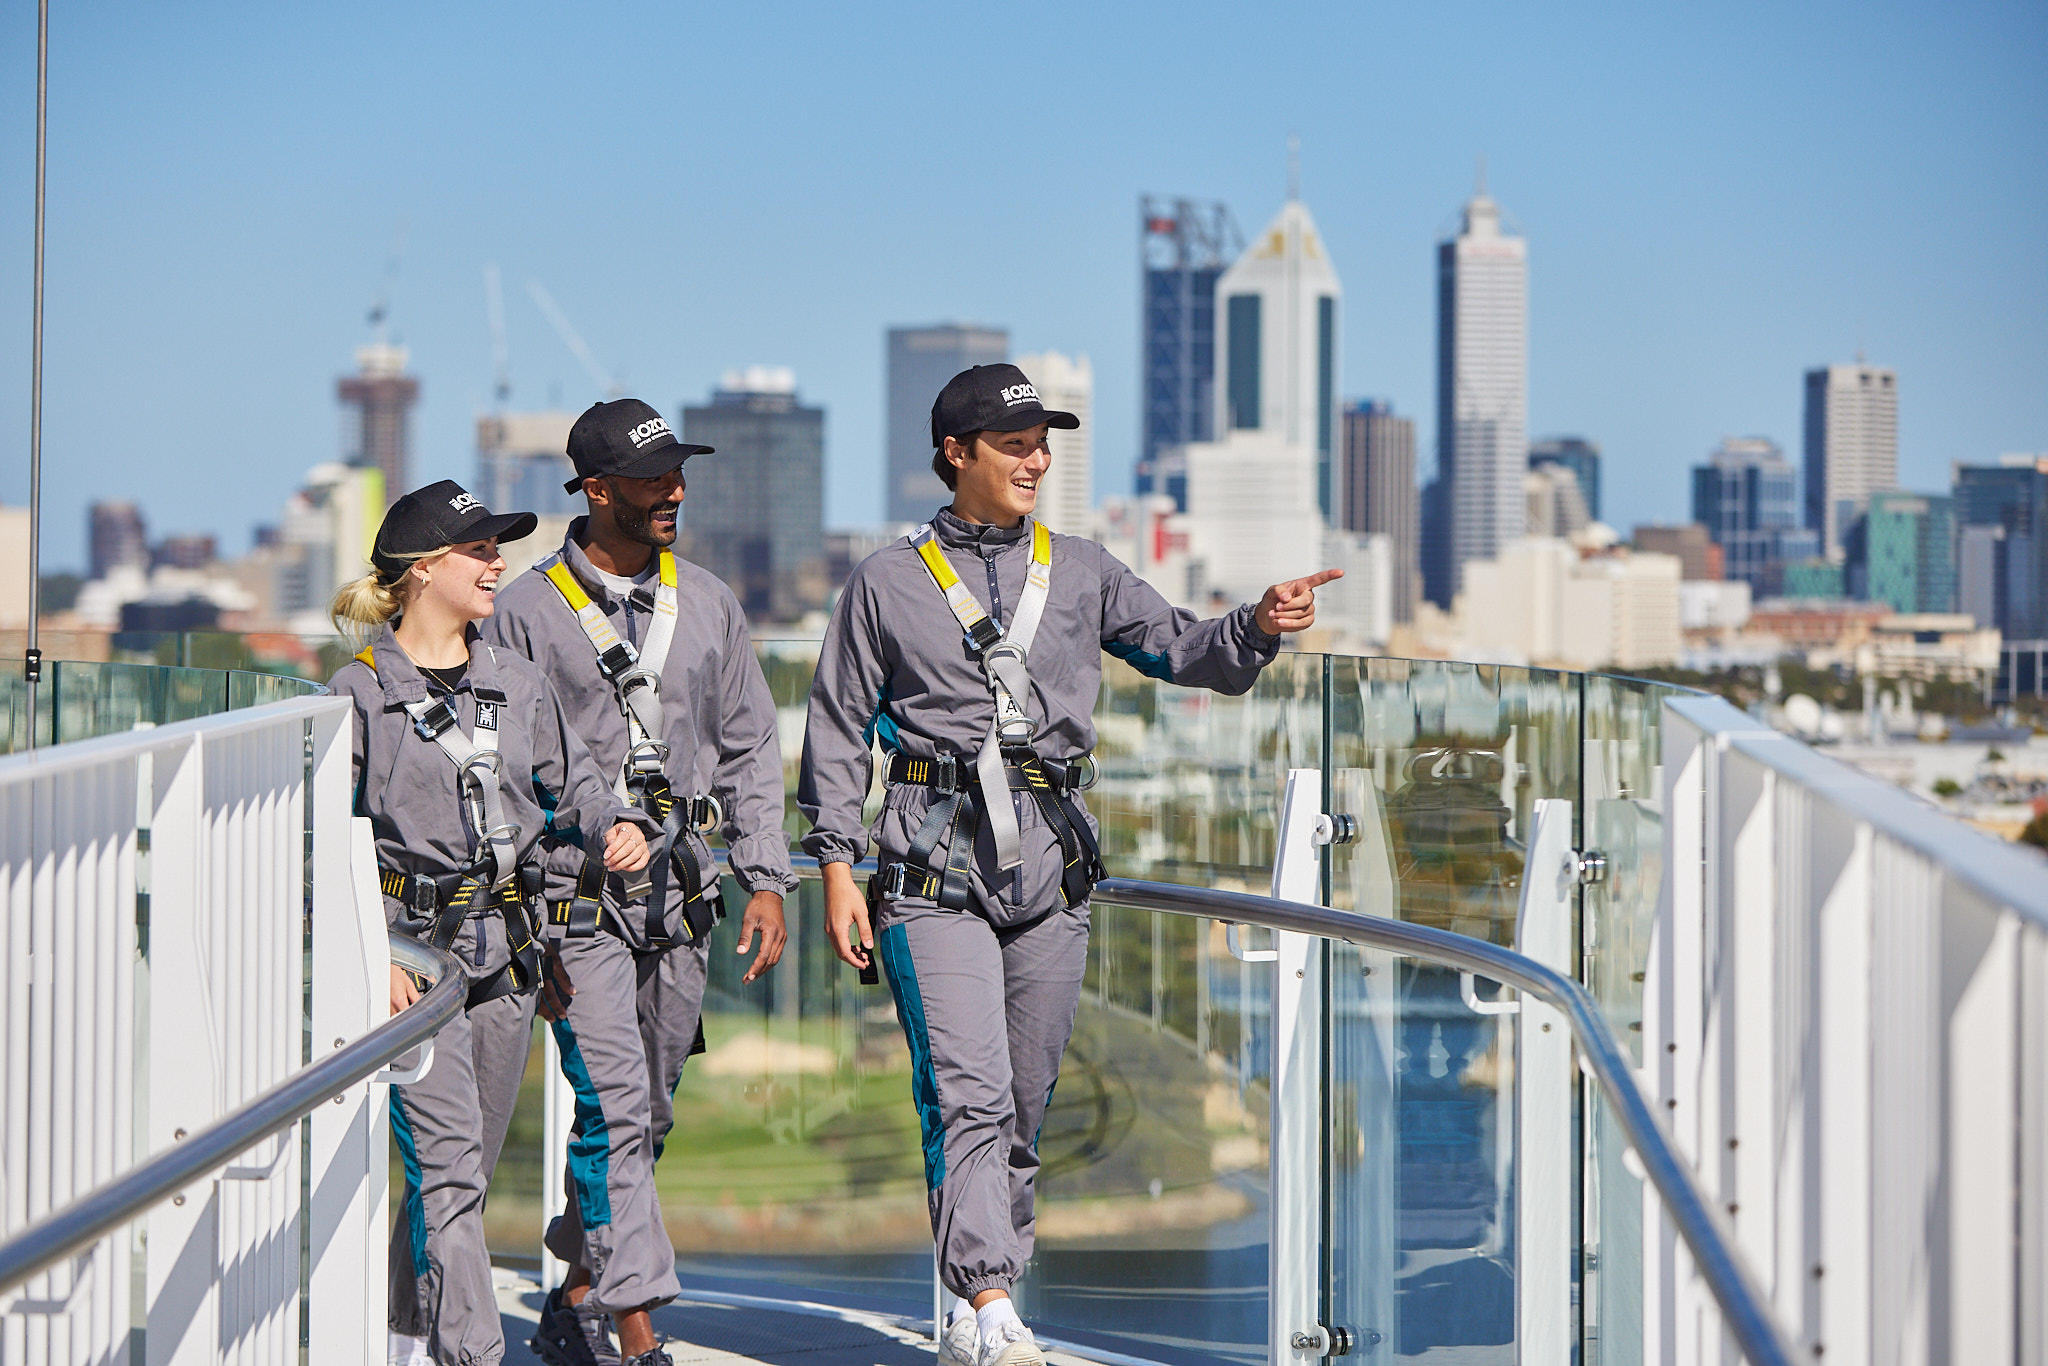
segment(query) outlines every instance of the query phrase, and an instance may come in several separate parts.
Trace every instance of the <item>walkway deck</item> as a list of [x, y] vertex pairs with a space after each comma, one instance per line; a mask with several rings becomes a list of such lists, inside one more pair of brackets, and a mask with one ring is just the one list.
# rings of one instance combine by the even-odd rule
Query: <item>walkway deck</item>
[[[869, 1366], [931, 1366], [936, 1353], [925, 1323], [817, 1304], [759, 1300], [744, 1296], [686, 1291], [686, 1296], [654, 1312], [654, 1324], [676, 1366]], [[496, 1281], [507, 1348], [505, 1366], [536, 1366], [541, 1360], [528, 1346], [543, 1297], [536, 1283], [498, 1267]], [[1090, 1359], [1063, 1352], [1047, 1352], [1049, 1366], [1094, 1366]]]

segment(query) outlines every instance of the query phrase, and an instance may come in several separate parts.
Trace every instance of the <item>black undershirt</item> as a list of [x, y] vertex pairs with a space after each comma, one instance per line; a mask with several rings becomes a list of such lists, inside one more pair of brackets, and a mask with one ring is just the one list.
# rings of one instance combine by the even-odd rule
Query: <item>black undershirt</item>
[[420, 672], [441, 685], [444, 690], [453, 693], [458, 687], [466, 674], [468, 663], [443, 668], [433, 668], [426, 666], [419, 666]]

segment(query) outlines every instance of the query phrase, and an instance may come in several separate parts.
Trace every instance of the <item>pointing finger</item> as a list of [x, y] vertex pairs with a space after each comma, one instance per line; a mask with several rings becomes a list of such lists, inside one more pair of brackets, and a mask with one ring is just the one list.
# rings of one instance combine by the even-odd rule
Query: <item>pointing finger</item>
[[1287, 586], [1294, 593], [1311, 592], [1324, 584], [1343, 577], [1344, 571], [1332, 567], [1298, 580]]

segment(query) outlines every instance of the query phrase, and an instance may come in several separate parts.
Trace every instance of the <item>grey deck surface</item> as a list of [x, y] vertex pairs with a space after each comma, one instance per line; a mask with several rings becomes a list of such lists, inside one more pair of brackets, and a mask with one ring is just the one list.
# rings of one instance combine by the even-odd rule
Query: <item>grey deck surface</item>
[[[923, 1325], [887, 1316], [813, 1305], [748, 1301], [746, 1296], [717, 1296], [721, 1302], [690, 1298], [686, 1296], [654, 1312], [654, 1326], [676, 1366], [736, 1366], [740, 1363], [798, 1366], [932, 1366], [936, 1351]], [[495, 1274], [506, 1343], [505, 1366], [533, 1366], [541, 1360], [528, 1346], [543, 1297], [533, 1282], [499, 1267]], [[1090, 1366], [1088, 1359], [1049, 1351], [1048, 1362], [1061, 1366]]]

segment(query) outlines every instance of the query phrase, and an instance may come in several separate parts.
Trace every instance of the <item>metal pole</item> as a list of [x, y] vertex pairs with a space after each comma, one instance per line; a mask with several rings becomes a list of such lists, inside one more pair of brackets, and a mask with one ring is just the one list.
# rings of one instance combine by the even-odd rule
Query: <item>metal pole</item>
[[48, 0], [39, 0], [34, 251], [32, 323], [32, 381], [30, 442], [30, 504], [28, 618], [24, 663], [27, 747], [34, 750], [41, 663], [39, 636], [40, 447], [42, 398], [48, 28]]

